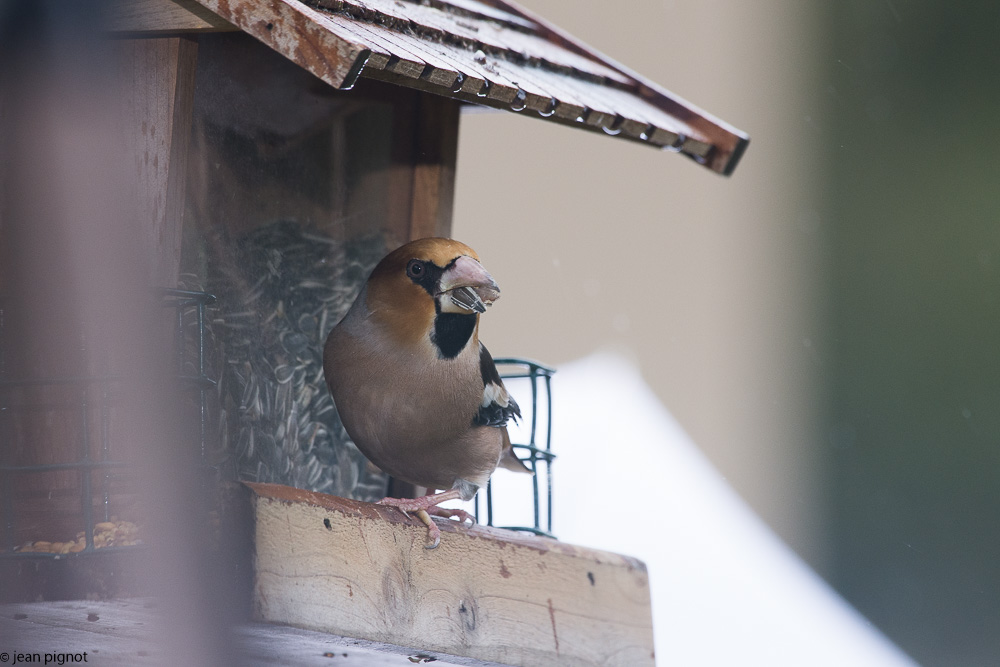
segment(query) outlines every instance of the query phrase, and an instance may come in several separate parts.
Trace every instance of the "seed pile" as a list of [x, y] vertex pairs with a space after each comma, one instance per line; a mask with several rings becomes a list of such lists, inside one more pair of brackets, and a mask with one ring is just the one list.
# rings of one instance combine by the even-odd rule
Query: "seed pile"
[[277, 483], [369, 501], [385, 496], [387, 477], [367, 469], [367, 461], [346, 434], [324, 381], [322, 357], [326, 336], [350, 306], [370, 272], [386, 251], [383, 239], [374, 235], [350, 241], [339, 241], [310, 226], [284, 221], [255, 229], [219, 254], [206, 288], [218, 297], [216, 312], [208, 320], [209, 340], [213, 339], [221, 356], [219, 384], [219, 437], [225, 450], [231, 452], [238, 477], [242, 480]]

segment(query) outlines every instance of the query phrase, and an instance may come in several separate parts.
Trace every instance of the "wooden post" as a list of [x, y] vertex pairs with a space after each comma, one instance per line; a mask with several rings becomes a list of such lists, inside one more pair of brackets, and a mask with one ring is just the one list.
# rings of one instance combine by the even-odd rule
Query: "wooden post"
[[410, 240], [434, 236], [447, 236], [451, 234], [460, 111], [461, 103], [451, 99], [398, 87], [390, 87], [365, 80], [357, 89], [371, 92], [393, 105], [392, 161], [388, 171], [389, 186], [385, 196], [389, 198], [388, 207], [393, 233], [401, 223], [398, 236], [390, 239], [389, 247], [394, 248]]
[[255, 613], [260, 620], [389, 644], [441, 660], [464, 658], [463, 664], [497, 663], [512, 665], [654, 665], [649, 581], [644, 563], [632, 558], [565, 544], [554, 540], [482, 526], [460, 526], [454, 521], [441, 522], [442, 540], [438, 549], [425, 550], [426, 529], [418, 520], [405, 518], [398, 510], [277, 485], [248, 484], [254, 517]]
[[420, 93], [415, 106], [415, 143], [410, 238], [415, 239], [433, 236], [449, 236], [452, 223], [460, 109], [461, 103], [453, 99]]
[[126, 40], [121, 41], [122, 81], [126, 95], [126, 133], [140, 191], [138, 225], [144, 230], [145, 246], [150, 264], [150, 285], [165, 287], [175, 287], [179, 268], [187, 159], [190, 140], [197, 46], [194, 40], [185, 36]]

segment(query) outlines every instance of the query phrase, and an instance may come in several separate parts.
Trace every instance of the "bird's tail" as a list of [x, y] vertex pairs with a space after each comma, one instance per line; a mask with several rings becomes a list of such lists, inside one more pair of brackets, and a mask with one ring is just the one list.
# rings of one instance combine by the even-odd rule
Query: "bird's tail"
[[523, 463], [515, 454], [506, 427], [501, 427], [503, 446], [503, 450], [499, 461], [498, 466], [514, 472], [533, 474], [535, 473]]

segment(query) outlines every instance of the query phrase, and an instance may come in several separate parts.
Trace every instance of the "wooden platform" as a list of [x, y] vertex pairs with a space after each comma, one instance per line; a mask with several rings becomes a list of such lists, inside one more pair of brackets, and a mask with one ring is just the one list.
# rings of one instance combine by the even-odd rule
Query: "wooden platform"
[[643, 563], [632, 558], [569, 545], [550, 539], [481, 526], [461, 526], [454, 522], [441, 522], [443, 536], [438, 549], [425, 550], [426, 527], [394, 509], [275, 485], [247, 484], [253, 493], [255, 560], [255, 613], [258, 620], [417, 649], [438, 656], [512, 665], [608, 665], [637, 666], [654, 664], [652, 623], [647, 572]]
[[[149, 597], [123, 600], [43, 602], [0, 605], [0, 651], [6, 652], [11, 665], [15, 654], [39, 654], [44, 665], [45, 653], [87, 655], [73, 664], [138, 666], [170, 664], [171, 653], [157, 639], [156, 634], [160, 618], [155, 601]], [[320, 665], [366, 667], [399, 667], [435, 657], [404, 648], [283, 626], [260, 623], [245, 623], [235, 628], [233, 664], [249, 667]], [[434, 665], [467, 664], [444, 661], [436, 659]]]

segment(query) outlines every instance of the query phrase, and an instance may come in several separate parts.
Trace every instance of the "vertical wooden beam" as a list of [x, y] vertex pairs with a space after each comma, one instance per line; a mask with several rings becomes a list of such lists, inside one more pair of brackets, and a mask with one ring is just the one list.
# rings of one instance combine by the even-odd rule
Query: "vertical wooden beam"
[[401, 88], [383, 88], [375, 87], [376, 94], [384, 95], [392, 106], [392, 132], [390, 152], [390, 162], [386, 176], [387, 189], [385, 193], [387, 214], [384, 230], [387, 236], [387, 249], [391, 250], [415, 238], [412, 232], [414, 171], [416, 144], [417, 109], [419, 108], [419, 92]]
[[177, 281], [180, 258], [187, 158], [190, 140], [197, 46], [194, 39], [183, 37], [122, 40], [120, 47], [127, 140], [139, 190], [139, 219], [135, 223], [143, 230], [144, 246], [150, 265], [150, 283], [155, 286], [173, 287]]
[[373, 81], [365, 80], [364, 90], [391, 103], [393, 108], [392, 153], [388, 176], [386, 228], [390, 250], [418, 237], [450, 236], [454, 201], [455, 172], [457, 156], [458, 130], [461, 102], [455, 100], [397, 86], [373, 85]]
[[452, 222], [460, 108], [460, 102], [448, 98], [422, 93], [418, 97], [415, 109], [415, 159], [413, 177], [410, 239], [434, 236], [449, 236]]

